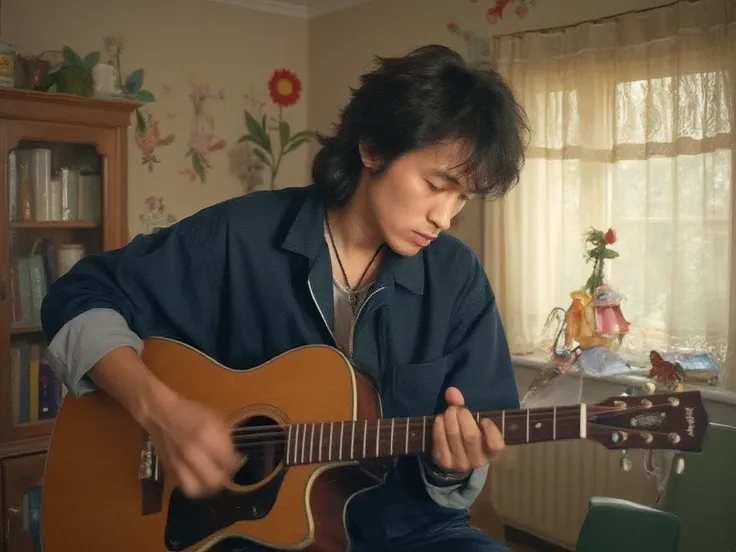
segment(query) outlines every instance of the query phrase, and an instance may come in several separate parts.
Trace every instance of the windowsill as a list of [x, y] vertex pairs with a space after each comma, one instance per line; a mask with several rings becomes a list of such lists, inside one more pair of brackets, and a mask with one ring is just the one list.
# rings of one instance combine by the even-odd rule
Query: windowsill
[[[736, 406], [736, 392], [720, 387], [688, 383], [684, 386], [686, 390], [696, 390], [700, 391], [704, 399], [725, 404]], [[628, 387], [633, 387], [640, 388], [646, 383], [651, 382], [656, 384], [658, 390], [665, 390], [652, 379], [637, 375], [623, 375], [595, 376], [586, 374], [582, 377], [600, 381], [604, 381]], [[512, 355], [512, 362], [514, 366], [523, 366], [540, 370], [551, 365], [549, 359], [540, 353], [534, 353], [525, 355]], [[575, 372], [575, 376], [579, 375]]]

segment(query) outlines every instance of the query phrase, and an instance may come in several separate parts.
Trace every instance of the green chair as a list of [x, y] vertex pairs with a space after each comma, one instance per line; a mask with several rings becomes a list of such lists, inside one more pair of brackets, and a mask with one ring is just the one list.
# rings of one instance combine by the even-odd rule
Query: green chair
[[684, 459], [684, 471], [677, 476], [673, 468], [660, 509], [678, 516], [681, 523], [681, 532], [679, 552], [736, 552], [736, 427], [711, 423], [707, 430], [702, 453], [677, 455]]
[[680, 529], [680, 523], [677, 516], [660, 510], [625, 500], [607, 497], [594, 497], [590, 500], [589, 508], [579, 534], [575, 552], [676, 552]]

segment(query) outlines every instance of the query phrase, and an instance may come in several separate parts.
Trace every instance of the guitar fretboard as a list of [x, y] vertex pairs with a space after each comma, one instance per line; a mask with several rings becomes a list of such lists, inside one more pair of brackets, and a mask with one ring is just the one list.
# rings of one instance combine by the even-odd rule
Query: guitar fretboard
[[[393, 457], [422, 453], [431, 450], [434, 416], [374, 420], [358, 420], [292, 424], [283, 428], [287, 431], [286, 454], [286, 465], [294, 465]], [[497, 426], [508, 445], [548, 441], [585, 438], [587, 422], [585, 404], [572, 407], [557, 407], [504, 411], [497, 411], [473, 414], [478, 424], [482, 418], [490, 418]]]

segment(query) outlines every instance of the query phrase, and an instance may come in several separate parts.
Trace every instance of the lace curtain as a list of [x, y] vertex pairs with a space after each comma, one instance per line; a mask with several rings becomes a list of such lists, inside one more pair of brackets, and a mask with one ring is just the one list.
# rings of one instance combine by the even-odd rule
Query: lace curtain
[[591, 226], [616, 229], [618, 258], [607, 263], [609, 283], [626, 297], [621, 307], [632, 328], [623, 345], [629, 353], [647, 355], [649, 350], [691, 347], [708, 350], [720, 364], [725, 364], [731, 314], [736, 296], [729, 296], [731, 260], [734, 93], [736, 80], [736, 0], [704, 0], [693, 2], [684, 1], [657, 9], [555, 30], [494, 38], [493, 54], [497, 67], [513, 87], [528, 114], [533, 131], [521, 182], [504, 201], [487, 204], [485, 216], [485, 263], [495, 289], [513, 352], [530, 353], [549, 343], [541, 331], [552, 308], [570, 306], [570, 292], [584, 284], [593, 266], [584, 263], [583, 233]]

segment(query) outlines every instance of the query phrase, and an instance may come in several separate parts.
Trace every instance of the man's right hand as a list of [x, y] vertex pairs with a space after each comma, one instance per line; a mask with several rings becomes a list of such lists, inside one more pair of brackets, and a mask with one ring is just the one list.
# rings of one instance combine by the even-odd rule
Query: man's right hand
[[222, 489], [231, 479], [242, 459], [235, 449], [231, 437], [230, 429], [220, 415], [200, 404], [176, 395], [160, 403], [155, 408], [149, 411], [144, 427], [152, 438], [154, 448], [164, 465], [165, 472], [173, 476], [184, 494], [192, 499], [210, 495]]
[[151, 436], [155, 451], [162, 461], [167, 475], [173, 476], [184, 494], [191, 498], [210, 495], [221, 489], [232, 477], [242, 460], [232, 441], [229, 427], [220, 415], [200, 404], [184, 398], [155, 377], [131, 347], [120, 347], [109, 352], [90, 370], [89, 375], [96, 384], [120, 403]]

